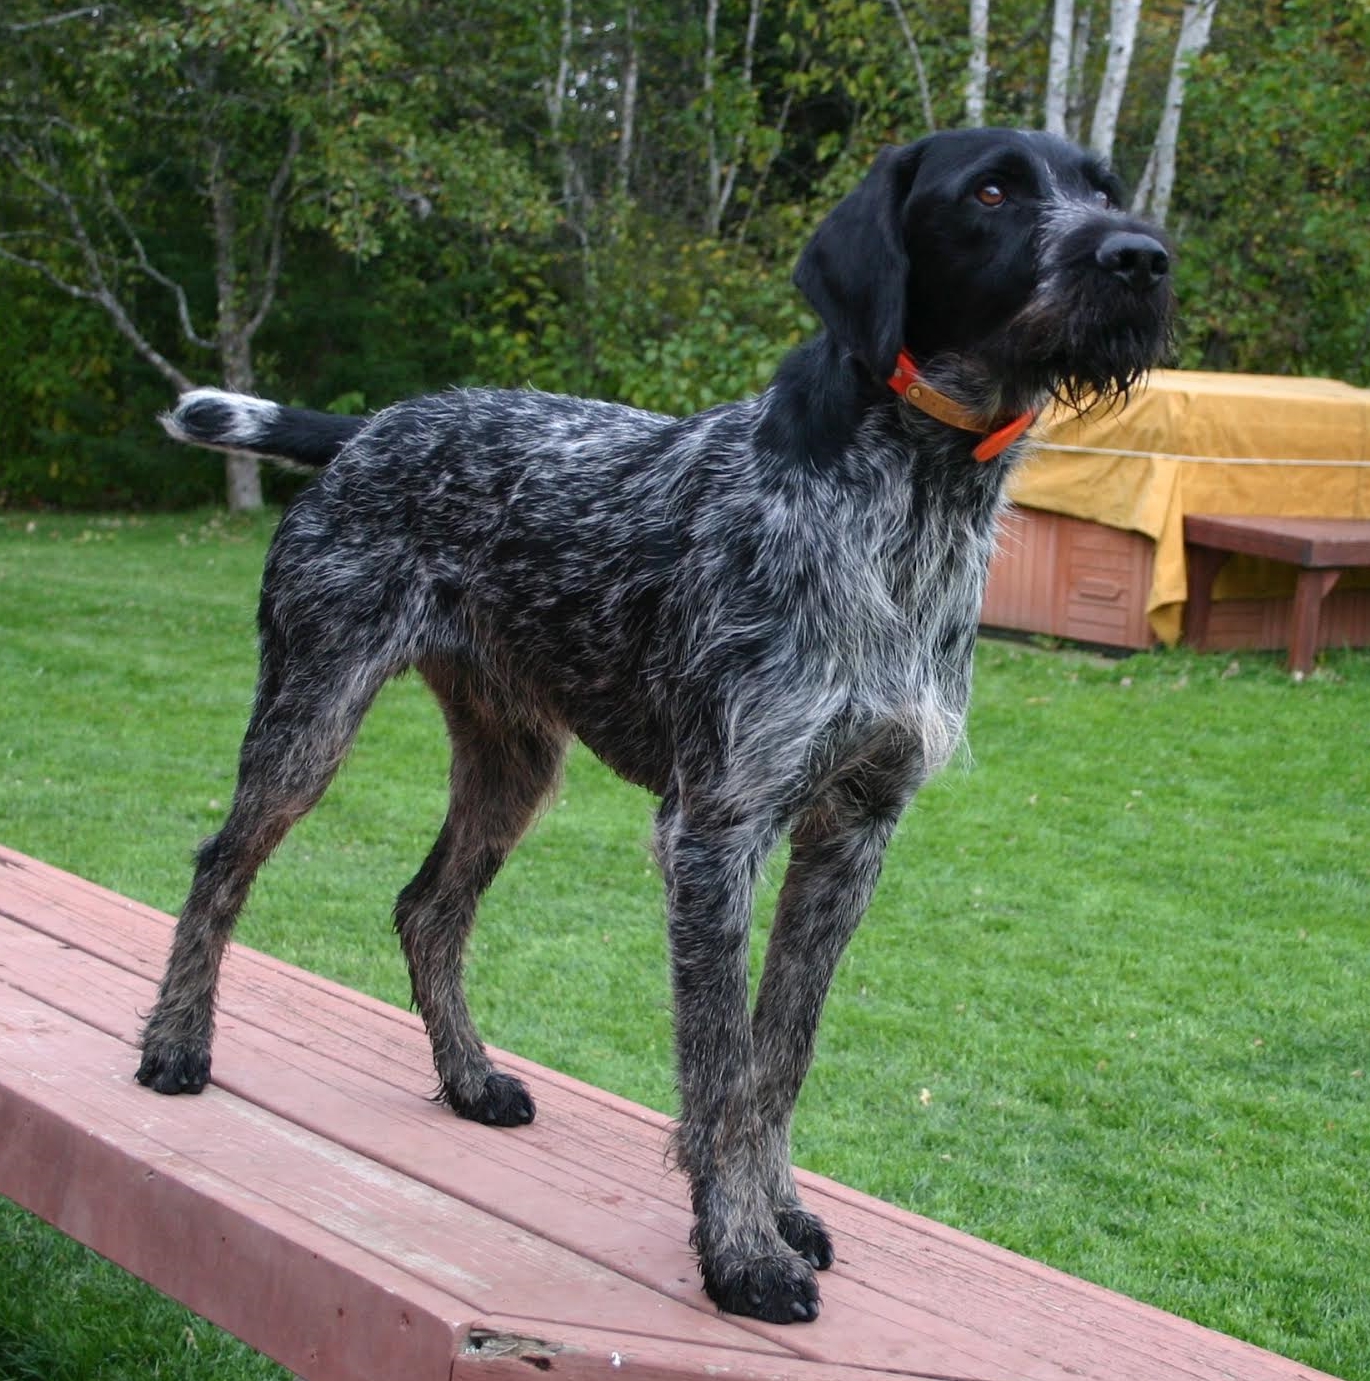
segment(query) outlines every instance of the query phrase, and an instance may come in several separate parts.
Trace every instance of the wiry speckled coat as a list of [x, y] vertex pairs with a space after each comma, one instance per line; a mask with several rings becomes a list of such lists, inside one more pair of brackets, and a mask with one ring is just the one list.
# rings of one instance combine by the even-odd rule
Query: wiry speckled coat
[[[975, 130], [885, 153], [868, 179], [821, 225], [796, 274], [827, 330], [790, 356], [763, 395], [684, 419], [544, 393], [462, 390], [392, 406], [363, 424], [209, 390], [187, 395], [167, 423], [174, 436], [327, 466], [284, 516], [267, 561], [260, 612], [262, 668], [233, 807], [222, 831], [205, 844], [145, 1041], [139, 1078], [164, 1092], [195, 1091], [208, 1079], [214, 990], [221, 951], [258, 865], [325, 788], [381, 684], [414, 666], [442, 703], [453, 745], [452, 806], [436, 844], [394, 913], [445, 1098], [460, 1114], [506, 1125], [531, 1119], [534, 1105], [519, 1081], [491, 1069], [461, 993], [461, 955], [479, 896], [549, 791], [573, 733], [623, 776], [661, 795], [655, 846], [666, 879], [682, 1107], [676, 1147], [691, 1184], [704, 1286], [721, 1307], [785, 1322], [817, 1315], [814, 1272], [834, 1259], [823, 1225], [800, 1206], [789, 1164], [789, 1122], [835, 963], [868, 902], [892, 828], [912, 794], [952, 754], [964, 727], [976, 623], [1005, 480], [1022, 443], [987, 465], [970, 458], [978, 436], [911, 409], [885, 383], [900, 345], [913, 345], [929, 382], [977, 409], [989, 427], [1049, 392], [1123, 391], [1164, 347], [1170, 307], [1163, 245], [1117, 211], [1115, 183], [1097, 162], [1049, 136]], [[787, 831], [792, 849], [755, 1011], [747, 1012], [746, 954], [753, 886], [765, 857]]]
[[518, 688], [490, 693], [575, 733], [624, 777], [664, 794], [678, 765], [738, 805], [759, 792], [784, 811], [809, 795], [833, 770], [893, 732], [919, 739], [936, 767], [955, 745], [966, 700], [970, 649], [1005, 466], [971, 466], [933, 444], [910, 466], [910, 442], [927, 424], [889, 395], [856, 426], [846, 447], [824, 457], [795, 457], [768, 443], [771, 416], [790, 400], [777, 389], [681, 422], [601, 402], [527, 392], [463, 390], [386, 409], [286, 516], [268, 566], [263, 625], [288, 624], [293, 641], [365, 636], [373, 655], [394, 670], [434, 658], [464, 661]]

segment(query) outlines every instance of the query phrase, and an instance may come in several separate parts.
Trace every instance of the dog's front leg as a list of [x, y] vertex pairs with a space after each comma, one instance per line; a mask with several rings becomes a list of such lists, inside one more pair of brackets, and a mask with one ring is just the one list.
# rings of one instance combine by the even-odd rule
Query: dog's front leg
[[755, 878], [778, 833], [775, 827], [713, 811], [687, 811], [668, 802], [658, 819], [657, 848], [667, 887], [681, 1115], [676, 1134], [677, 1156], [689, 1179], [696, 1221], [693, 1236], [706, 1292], [721, 1309], [776, 1322], [808, 1321], [818, 1316], [818, 1291], [811, 1266], [780, 1237], [759, 1167], [760, 1130], [747, 991], [748, 934]]
[[789, 1131], [795, 1101], [812, 1060], [819, 1017], [836, 966], [868, 904], [881, 869], [884, 851], [898, 815], [898, 806], [878, 811], [847, 799], [809, 812], [796, 823], [791, 840], [791, 854], [773, 925], [753, 1021], [760, 1134], [760, 1167], [776, 1222], [784, 1240], [820, 1270], [833, 1262], [833, 1245], [820, 1219], [802, 1206], [791, 1168]]

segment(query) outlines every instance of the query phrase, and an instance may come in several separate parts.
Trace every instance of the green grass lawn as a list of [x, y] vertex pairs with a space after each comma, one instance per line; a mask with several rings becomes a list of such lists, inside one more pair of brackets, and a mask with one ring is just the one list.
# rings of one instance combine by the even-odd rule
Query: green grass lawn
[[[1370, 885], [1370, 655], [1334, 654], [1302, 685], [1290, 682], [1274, 656], [1147, 655], [1119, 661], [986, 641], [980, 649], [969, 753], [923, 793], [898, 832], [873, 906], [840, 969], [796, 1123], [796, 1158], [806, 1166], [1069, 1271], [1355, 1381], [1370, 1381], [1370, 1101], [1367, 1097]], [[0, 840], [169, 911], [180, 906], [195, 843], [220, 823], [255, 672], [252, 610], [269, 521], [198, 514], [160, 517], [0, 516]], [[647, 848], [653, 802], [576, 751], [560, 796], [493, 886], [472, 948], [471, 1004], [490, 1041], [664, 1110], [674, 1107], [660, 885]], [[245, 942], [400, 1004], [409, 996], [388, 907], [425, 852], [445, 809], [446, 744], [439, 715], [415, 681], [400, 681], [381, 697], [342, 776], [263, 873], [237, 934]], [[0, 1201], [0, 1381], [281, 1376], [278, 1369]]]

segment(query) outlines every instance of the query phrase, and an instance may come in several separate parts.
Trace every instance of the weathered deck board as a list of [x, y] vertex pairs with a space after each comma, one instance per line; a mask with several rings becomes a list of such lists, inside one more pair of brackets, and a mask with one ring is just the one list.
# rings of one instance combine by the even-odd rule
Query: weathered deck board
[[537, 1338], [556, 1350], [535, 1358], [560, 1375], [851, 1377], [880, 1374], [1002, 1381], [1310, 1381], [1321, 1374], [1108, 1292], [812, 1175], [800, 1175], [808, 1198], [837, 1234], [839, 1263], [823, 1277], [824, 1314], [813, 1326], [783, 1328], [718, 1315], [703, 1297], [685, 1244], [689, 1225], [683, 1183], [665, 1167], [665, 1117], [511, 1055], [495, 1058], [529, 1080], [540, 1109], [533, 1127], [498, 1131], [463, 1122], [424, 1100], [433, 1080], [426, 1039], [415, 1016], [237, 946], [225, 965], [213, 1085], [199, 1098], [162, 1099], [132, 1083], [138, 1015], [149, 1007], [169, 936], [169, 917], [0, 847], [0, 1190], [308, 1377], [423, 1380], [500, 1367], [487, 1333]]

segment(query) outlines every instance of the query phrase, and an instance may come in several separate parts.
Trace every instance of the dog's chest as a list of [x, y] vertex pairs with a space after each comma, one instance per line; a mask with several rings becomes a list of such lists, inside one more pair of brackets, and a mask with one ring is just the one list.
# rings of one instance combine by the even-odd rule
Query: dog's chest
[[[863, 753], [865, 740], [880, 740], [891, 732], [910, 732], [921, 741], [927, 769], [936, 770], [949, 759], [962, 735], [970, 688], [972, 656], [993, 532], [968, 523], [947, 525], [940, 520], [887, 553], [872, 555], [864, 579], [852, 585], [850, 607], [855, 615], [848, 626], [849, 660], [837, 671], [847, 690], [850, 752]], [[885, 598], [871, 598], [873, 587]]]
[[971, 491], [937, 486], [893, 466], [865, 484], [757, 501], [736, 525], [740, 555], [736, 577], [712, 596], [733, 611], [714, 647], [702, 650], [718, 672], [729, 664], [729, 626], [739, 630], [738, 651], [759, 653], [764, 674], [741, 682], [743, 693], [779, 696], [783, 704], [764, 706], [765, 718], [789, 721], [793, 737], [823, 744], [821, 756], [830, 767], [879, 751], [882, 744], [911, 737], [919, 740], [928, 771], [944, 764], [961, 737], [970, 684], [971, 661], [998, 505], [998, 486], [990, 483]]
[[791, 614], [796, 639], [823, 655], [839, 654], [855, 679], [884, 682], [892, 675], [918, 675], [949, 658], [960, 635], [977, 621], [999, 506], [998, 484], [958, 485], [892, 465], [864, 486], [806, 494], [803, 504], [771, 501], [755, 519], [765, 557], [756, 580], [775, 607]]

